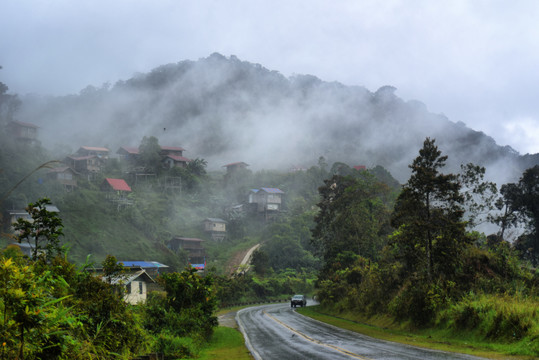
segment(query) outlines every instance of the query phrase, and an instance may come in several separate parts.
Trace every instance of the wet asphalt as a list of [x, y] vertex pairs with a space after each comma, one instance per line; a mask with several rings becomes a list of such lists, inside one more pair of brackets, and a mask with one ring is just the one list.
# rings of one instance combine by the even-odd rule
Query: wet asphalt
[[289, 304], [277, 304], [253, 307], [240, 310], [236, 315], [236, 321], [246, 340], [246, 344], [254, 358], [258, 360], [317, 359], [337, 359], [387, 360], [430, 359], [444, 360], [463, 359], [483, 359], [467, 355], [426, 349], [380, 340], [329, 325], [298, 314]]

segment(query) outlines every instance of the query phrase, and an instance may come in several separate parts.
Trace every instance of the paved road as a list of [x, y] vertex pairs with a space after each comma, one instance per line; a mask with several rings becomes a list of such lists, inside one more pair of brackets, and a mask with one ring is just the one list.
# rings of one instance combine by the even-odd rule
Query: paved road
[[481, 359], [473, 356], [423, 349], [385, 341], [372, 338], [322, 323], [299, 314], [288, 304], [258, 306], [241, 310], [237, 314], [236, 319], [241, 330], [245, 337], [247, 346], [256, 360], [319, 359], [337, 359], [385, 360], [432, 359], [452, 360], [457, 359]]

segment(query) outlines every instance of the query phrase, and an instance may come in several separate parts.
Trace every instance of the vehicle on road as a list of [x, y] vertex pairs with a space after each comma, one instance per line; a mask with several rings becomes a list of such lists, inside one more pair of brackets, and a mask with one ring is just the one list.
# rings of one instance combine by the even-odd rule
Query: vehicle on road
[[307, 297], [304, 295], [294, 295], [291, 300], [291, 307], [301, 306], [302, 307], [307, 305]]

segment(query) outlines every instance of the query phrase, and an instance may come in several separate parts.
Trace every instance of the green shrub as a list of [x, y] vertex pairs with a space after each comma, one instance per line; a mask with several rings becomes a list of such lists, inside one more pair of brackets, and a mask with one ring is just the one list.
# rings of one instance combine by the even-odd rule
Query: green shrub
[[190, 358], [195, 357], [198, 353], [198, 348], [192, 339], [188, 337], [178, 337], [172, 334], [164, 332], [158, 335], [155, 339], [155, 342], [152, 349], [153, 351], [164, 355], [166, 359], [175, 359]]

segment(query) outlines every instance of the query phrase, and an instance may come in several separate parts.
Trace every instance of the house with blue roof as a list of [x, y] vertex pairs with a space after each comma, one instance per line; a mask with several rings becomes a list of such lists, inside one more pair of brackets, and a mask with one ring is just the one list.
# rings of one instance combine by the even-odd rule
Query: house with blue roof
[[118, 264], [123, 264], [124, 268], [133, 269], [141, 269], [146, 271], [149, 275], [154, 277], [158, 275], [159, 273], [166, 272], [169, 267], [168, 265], [165, 265], [155, 261], [117, 261]]
[[258, 189], [251, 189], [249, 193], [248, 200], [249, 204], [255, 204], [256, 210], [259, 213], [263, 213], [267, 215], [278, 212], [282, 209], [282, 199], [284, 192], [277, 188], [262, 187]]

